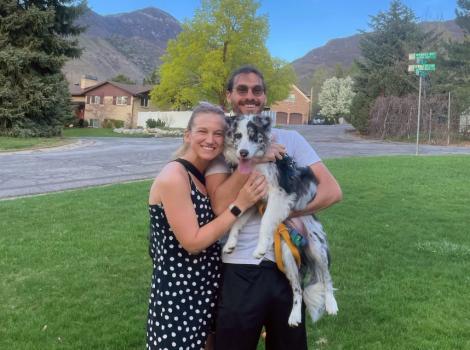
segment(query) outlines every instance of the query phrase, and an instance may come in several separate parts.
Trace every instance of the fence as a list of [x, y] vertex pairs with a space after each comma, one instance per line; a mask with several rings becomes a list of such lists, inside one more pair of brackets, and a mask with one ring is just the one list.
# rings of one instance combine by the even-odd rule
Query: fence
[[192, 111], [159, 111], [155, 112], [138, 112], [137, 127], [146, 127], [146, 121], [149, 119], [160, 120], [164, 122], [167, 127], [176, 128], [186, 128], [191, 115]]
[[[371, 111], [371, 117], [369, 123], [369, 130], [371, 135], [383, 139], [402, 139], [411, 140], [416, 139], [417, 127], [417, 96], [410, 95], [405, 97], [399, 97], [393, 96], [377, 98]], [[444, 144], [458, 141], [467, 136], [470, 129], [470, 117], [463, 117], [457, 114], [458, 108], [452, 108], [452, 99], [450, 102], [451, 107], [449, 111], [449, 99], [448, 95], [435, 95], [422, 101], [420, 124], [420, 141], [431, 144]]]
[[[159, 111], [155, 112], [138, 112], [137, 126], [146, 128], [146, 121], [149, 119], [160, 120], [164, 122], [167, 127], [176, 128], [186, 128], [190, 117], [193, 111]], [[273, 125], [276, 123], [276, 112], [272, 111], [263, 111], [262, 114], [268, 116], [272, 119]]]

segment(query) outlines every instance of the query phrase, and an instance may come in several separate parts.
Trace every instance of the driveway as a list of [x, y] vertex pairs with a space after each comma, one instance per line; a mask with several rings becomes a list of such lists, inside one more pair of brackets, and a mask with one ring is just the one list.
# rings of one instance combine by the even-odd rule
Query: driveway
[[[168, 160], [173, 152], [182, 142], [180, 138], [88, 138], [78, 140], [74, 144], [58, 148], [6, 153], [0, 153], [0, 198], [8, 198], [114, 183], [153, 178]], [[354, 135], [349, 125], [337, 125], [335, 126], [304, 126], [292, 127], [302, 134], [324, 159], [331, 158], [354, 156], [404, 155], [415, 155], [415, 145], [362, 139]], [[452, 147], [422, 145], [419, 154], [431, 155], [454, 154], [470, 154], [470, 147]]]

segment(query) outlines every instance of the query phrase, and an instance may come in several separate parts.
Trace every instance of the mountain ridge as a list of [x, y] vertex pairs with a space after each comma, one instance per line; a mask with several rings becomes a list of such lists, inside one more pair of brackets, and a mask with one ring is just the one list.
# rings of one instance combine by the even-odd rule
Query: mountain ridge
[[175, 38], [181, 31], [181, 25], [173, 16], [157, 8], [149, 7], [130, 12], [103, 16], [88, 9], [77, 21], [80, 25], [87, 27], [86, 31], [79, 36], [79, 46], [84, 49], [80, 58], [68, 61], [65, 65], [63, 71], [68, 81], [72, 83], [77, 83], [82, 75], [94, 75], [100, 80], [107, 80], [121, 73], [139, 83], [157, 67], [161, 64], [160, 57], [164, 54], [168, 41]]
[[[148, 7], [134, 11], [103, 16], [89, 10], [78, 19], [79, 24], [87, 26], [87, 30], [79, 36], [79, 43], [84, 49], [81, 57], [67, 62], [63, 70], [69, 82], [74, 83], [78, 82], [83, 75], [94, 75], [100, 80], [107, 80], [121, 73], [139, 84], [161, 64], [161, 57], [165, 52], [168, 41], [176, 38], [182, 29], [181, 24], [170, 14], [155, 7]], [[349, 67], [355, 59], [360, 59], [361, 55], [359, 43], [364, 33], [359, 33], [348, 36], [329, 40], [325, 45], [312, 49], [303, 56], [291, 62], [298, 78], [298, 86], [304, 91], [310, 91], [310, 81], [315, 70], [321, 67], [333, 69], [337, 63], [345, 67]], [[463, 32], [453, 20], [437, 22], [420, 22], [421, 26], [428, 31], [433, 29], [442, 33], [445, 38], [459, 40], [463, 39]]]
[[[298, 77], [298, 86], [305, 91], [309, 91], [310, 87], [310, 81], [315, 70], [321, 67], [333, 69], [338, 63], [346, 68], [350, 66], [355, 59], [360, 59], [361, 55], [359, 44], [362, 37], [367, 34], [359, 33], [347, 37], [331, 39], [324, 45], [313, 49], [303, 56], [291, 62]], [[444, 39], [458, 40], [462, 40], [464, 36], [463, 30], [455, 23], [455, 20], [450, 20], [446, 21], [440, 21], [420, 22], [419, 25], [426, 31], [434, 30], [442, 34]]]

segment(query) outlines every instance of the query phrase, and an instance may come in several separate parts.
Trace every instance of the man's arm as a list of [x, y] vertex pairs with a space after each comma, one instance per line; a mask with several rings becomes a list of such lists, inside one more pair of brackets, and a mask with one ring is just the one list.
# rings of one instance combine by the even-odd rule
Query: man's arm
[[206, 185], [212, 208], [215, 214], [218, 215], [224, 211], [235, 199], [240, 190], [244, 185], [249, 177], [249, 174], [242, 174], [236, 169], [232, 174], [228, 173], [217, 173], [206, 176]]
[[289, 217], [294, 217], [314, 214], [315, 213], [332, 205], [342, 200], [342, 191], [337, 181], [325, 165], [321, 162], [318, 162], [311, 165], [309, 165], [318, 181], [317, 193], [314, 199], [310, 202], [307, 205], [303, 210], [292, 212]]

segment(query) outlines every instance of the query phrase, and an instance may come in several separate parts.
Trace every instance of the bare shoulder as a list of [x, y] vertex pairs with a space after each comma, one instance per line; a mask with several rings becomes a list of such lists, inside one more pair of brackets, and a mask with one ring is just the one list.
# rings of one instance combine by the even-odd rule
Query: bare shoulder
[[152, 204], [161, 203], [161, 194], [165, 191], [171, 189], [185, 188], [184, 184], [187, 184], [188, 180], [188, 176], [186, 170], [178, 163], [174, 162], [170, 162], [163, 168], [154, 180], [150, 190], [149, 203]]

